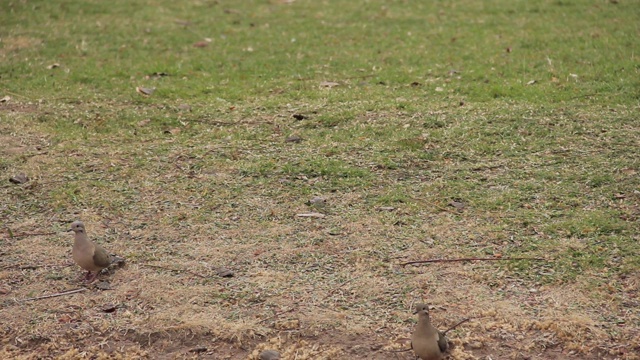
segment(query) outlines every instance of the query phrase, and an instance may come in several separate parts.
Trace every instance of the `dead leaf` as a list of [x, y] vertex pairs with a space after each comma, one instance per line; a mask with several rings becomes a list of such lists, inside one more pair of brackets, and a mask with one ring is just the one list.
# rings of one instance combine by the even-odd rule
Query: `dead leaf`
[[60, 67], [60, 64], [56, 63], [52, 64], [46, 67], [48, 69], [54, 69]]
[[146, 119], [139, 121], [137, 124], [137, 126], [141, 127], [145, 126], [151, 122], [151, 119]]
[[208, 42], [204, 41], [199, 41], [195, 43], [194, 42], [193, 46], [199, 48], [203, 48], [208, 46], [209, 44]]
[[181, 131], [181, 129], [176, 127], [177, 128], [174, 128], [167, 130], [164, 131], [165, 134], [178, 135]]
[[340, 85], [340, 83], [328, 81], [324, 81], [320, 83], [320, 87], [328, 88], [332, 88]]
[[302, 213], [295, 215], [298, 217], [306, 217], [319, 218], [323, 218], [327, 216], [323, 214], [316, 212], [313, 212], [309, 213]]
[[187, 27], [187, 26], [191, 25], [191, 23], [190, 21], [177, 19], [178, 20], [174, 20], [174, 23], [178, 25]]
[[137, 87], [136, 86], [136, 91], [141, 94], [147, 96], [149, 96], [153, 94], [153, 92], [157, 89], [153, 88]]
[[526, 85], [532, 85], [538, 82], [536, 80], [532, 80], [528, 82], [527, 81]]
[[10, 96], [5, 96], [2, 98], [0, 98], [0, 103], [7, 102], [12, 99], [11, 98]]
[[23, 173], [21, 173], [10, 178], [9, 181], [14, 184], [22, 184], [27, 182], [28, 181], [28, 177]]
[[394, 211], [395, 209], [394, 207], [386, 206], [382, 206], [384, 207], [379, 207], [378, 210], [381, 211]]
[[617, 199], [625, 199], [626, 197], [626, 195], [622, 193], [616, 193], [618, 194], [614, 194], [614, 198]]
[[178, 110], [183, 111], [191, 111], [191, 106], [187, 104], [181, 104], [179, 105], [178, 106]]
[[196, 353], [200, 353], [208, 351], [208, 348], [204, 346], [197, 346], [197, 347], [190, 349], [189, 352]]

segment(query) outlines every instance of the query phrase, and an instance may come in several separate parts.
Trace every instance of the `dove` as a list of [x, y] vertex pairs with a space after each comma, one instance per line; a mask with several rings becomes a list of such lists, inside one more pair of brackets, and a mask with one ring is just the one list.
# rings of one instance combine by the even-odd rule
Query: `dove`
[[417, 304], [415, 310], [414, 314], [418, 314], [418, 322], [414, 331], [411, 337], [411, 346], [416, 356], [423, 360], [440, 360], [444, 359], [444, 354], [448, 348], [448, 343], [444, 333], [438, 330], [432, 325], [430, 321], [428, 305], [424, 304]]
[[76, 221], [71, 224], [70, 231], [74, 231], [75, 235], [74, 243], [72, 253], [73, 260], [82, 268], [88, 271], [85, 277], [85, 281], [92, 282], [96, 278], [102, 269], [106, 268], [111, 264], [111, 260], [110, 256], [105, 249], [91, 241], [87, 236], [84, 224], [80, 221]]

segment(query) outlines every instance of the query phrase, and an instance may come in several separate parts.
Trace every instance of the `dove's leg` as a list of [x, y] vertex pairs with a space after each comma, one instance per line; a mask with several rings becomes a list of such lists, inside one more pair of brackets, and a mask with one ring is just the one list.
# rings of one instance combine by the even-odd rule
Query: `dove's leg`
[[[85, 281], [89, 283], [92, 283], [97, 277], [99, 273], [99, 271], [97, 272], [92, 274], [90, 271], [85, 278]], [[92, 276], [89, 276], [90, 275]]]

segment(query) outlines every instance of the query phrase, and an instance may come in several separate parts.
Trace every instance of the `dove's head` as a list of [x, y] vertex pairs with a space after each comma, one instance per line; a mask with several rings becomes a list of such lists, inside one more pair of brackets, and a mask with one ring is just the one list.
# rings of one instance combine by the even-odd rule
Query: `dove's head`
[[80, 221], [74, 221], [71, 225], [70, 231], [74, 231], [76, 233], [83, 233], [85, 232], [85, 228], [84, 224]]
[[415, 307], [414, 314], [418, 314], [420, 318], [421, 317], [426, 316], [428, 319], [429, 315], [429, 306], [426, 304], [422, 303], [418, 303]]

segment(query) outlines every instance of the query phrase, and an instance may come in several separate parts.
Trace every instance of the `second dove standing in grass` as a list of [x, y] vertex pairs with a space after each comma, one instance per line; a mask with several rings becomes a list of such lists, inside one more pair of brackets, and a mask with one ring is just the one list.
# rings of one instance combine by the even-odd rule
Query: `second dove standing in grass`
[[75, 235], [74, 243], [72, 253], [73, 260], [82, 268], [88, 271], [85, 277], [85, 281], [92, 282], [97, 277], [101, 270], [108, 267], [111, 263], [111, 258], [108, 252], [99, 245], [91, 241], [87, 236], [84, 224], [80, 221], [76, 221], [71, 224], [71, 230], [74, 231]]
[[416, 356], [423, 360], [440, 360], [444, 359], [444, 354], [448, 348], [448, 343], [444, 333], [436, 329], [430, 322], [429, 311], [428, 305], [424, 304], [417, 304], [414, 313], [418, 313], [418, 322], [411, 338], [411, 346]]

